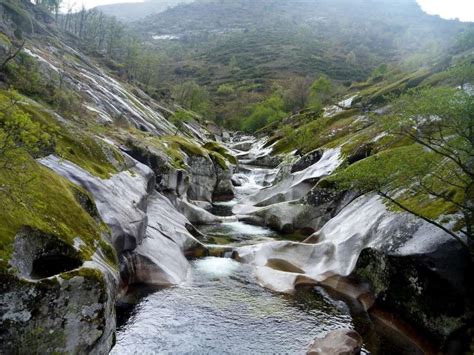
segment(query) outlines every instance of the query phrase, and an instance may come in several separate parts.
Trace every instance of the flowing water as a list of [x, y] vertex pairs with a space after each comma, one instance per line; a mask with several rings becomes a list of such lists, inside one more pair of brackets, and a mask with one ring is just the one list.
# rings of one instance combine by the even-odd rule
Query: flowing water
[[[129, 297], [139, 302], [130, 307], [118, 308], [119, 326], [117, 333], [117, 343], [110, 354], [276, 354], [305, 354], [313, 340], [330, 330], [340, 328], [355, 328], [363, 334], [366, 348], [377, 349], [376, 353], [392, 354], [415, 353], [406, 351], [406, 344], [398, 344], [378, 333], [365, 312], [354, 313], [345, 302], [329, 297], [325, 290], [319, 287], [311, 290], [299, 290], [292, 296], [278, 294], [262, 288], [253, 277], [252, 267], [228, 258], [209, 257], [193, 261], [189, 278], [184, 284], [158, 291], [139, 289]], [[203, 226], [199, 229], [208, 236], [211, 243], [238, 246], [285, 238], [301, 241], [301, 236], [282, 236], [267, 228], [234, 221], [210, 226]], [[212, 212], [217, 215], [227, 216], [232, 215], [232, 207], [242, 199], [268, 185], [277, 171], [270, 169], [244, 166], [238, 177], [243, 185], [236, 188], [236, 200], [215, 204]]]

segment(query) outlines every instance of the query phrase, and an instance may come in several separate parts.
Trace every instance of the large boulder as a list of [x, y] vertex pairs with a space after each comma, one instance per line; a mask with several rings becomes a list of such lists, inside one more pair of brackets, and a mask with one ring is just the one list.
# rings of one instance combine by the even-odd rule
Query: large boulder
[[464, 251], [457, 241], [453, 240], [437, 245], [430, 251], [419, 253], [414, 249], [410, 250], [402, 248], [394, 252], [371, 248], [363, 249], [354, 270], [353, 275], [369, 282], [378, 305], [399, 315], [403, 319], [409, 320], [412, 325], [430, 335], [432, 340], [439, 345], [446, 345], [454, 333], [462, 333], [474, 317], [473, 301], [474, 297], [473, 283], [469, 280], [472, 273], [472, 266], [468, 253]]
[[[357, 197], [357, 193], [348, 191], [340, 192], [330, 188], [326, 188], [316, 185], [303, 199], [288, 202], [274, 203], [264, 207], [244, 206], [239, 206], [238, 212], [242, 213], [240, 219], [245, 220], [254, 220], [259, 221], [259, 223], [277, 231], [284, 233], [291, 233], [295, 231], [303, 231], [309, 234], [313, 233], [319, 230], [332, 218]], [[312, 236], [311, 240], [317, 240], [316, 236]]]
[[217, 184], [217, 176], [212, 159], [207, 156], [190, 156], [187, 162], [189, 166], [189, 177], [190, 183], [188, 191], [188, 197], [192, 200], [212, 202], [214, 189]]
[[82, 353], [93, 352], [97, 354], [107, 354], [114, 343], [116, 325], [115, 314], [115, 302], [119, 279], [115, 255], [107, 243], [107, 236], [103, 235], [104, 240], [96, 239], [97, 248], [91, 256], [84, 254], [85, 241], [79, 236], [71, 243], [54, 235], [30, 228], [25, 228], [16, 235], [13, 247], [13, 254], [9, 262], [9, 269], [0, 268], [0, 341], [2, 345], [1, 353], [29, 353], [33, 350], [38, 353]]
[[217, 161], [213, 159], [216, 175], [216, 184], [213, 190], [213, 195], [212, 197], [213, 201], [230, 201], [235, 197], [235, 193], [233, 187], [233, 183], [232, 179], [234, 170], [232, 166], [222, 167]]
[[303, 156], [296, 162], [291, 166], [291, 173], [297, 172], [303, 170], [316, 163], [320, 160], [323, 155], [323, 154], [322, 150], [318, 149], [308, 153]]
[[155, 173], [156, 189], [164, 193], [168, 193], [178, 196], [185, 196], [189, 188], [190, 182], [189, 175], [186, 170], [173, 167], [169, 162], [169, 158], [166, 153], [150, 144], [150, 145], [143, 144], [143, 143], [132, 137], [128, 137], [127, 142], [126, 153], [143, 164], [149, 167]]
[[186, 256], [191, 257], [201, 256], [207, 254], [207, 248], [193, 237], [188, 230], [192, 228], [191, 224], [171, 203], [167, 198], [157, 192], [151, 195], [147, 209], [148, 217], [148, 224], [146, 232], [146, 237], [135, 250], [126, 255], [126, 272], [128, 284], [145, 284], [154, 286], [163, 287], [179, 284], [186, 279], [190, 268]]

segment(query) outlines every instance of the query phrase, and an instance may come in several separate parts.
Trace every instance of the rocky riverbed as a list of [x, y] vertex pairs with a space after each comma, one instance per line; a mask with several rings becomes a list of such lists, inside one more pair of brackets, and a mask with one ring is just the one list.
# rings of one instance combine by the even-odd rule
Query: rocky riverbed
[[[376, 198], [371, 196], [347, 199], [345, 208], [339, 207], [339, 220], [335, 217], [319, 233], [333, 233], [315, 243], [303, 243], [310, 233], [307, 228], [294, 227], [286, 235], [258, 216], [260, 196], [270, 196], [285, 190], [305, 191], [298, 188], [309, 180], [329, 174], [339, 163], [337, 151], [321, 154], [317, 160], [298, 173], [281, 175], [284, 167], [279, 168], [257, 165], [269, 151], [262, 142], [250, 137], [239, 137], [237, 141], [226, 144], [241, 161], [232, 177], [234, 198], [225, 202], [214, 202], [208, 209], [215, 221], [204, 224], [196, 224], [200, 241], [212, 256], [192, 260], [187, 268], [176, 267], [184, 272], [174, 287], [161, 289], [135, 284], [121, 301], [119, 309], [120, 322], [114, 354], [123, 354], [147, 352], [177, 352], [198, 353], [209, 352], [232, 353], [306, 353], [313, 341], [327, 334], [329, 340], [321, 340], [324, 346], [332, 346], [334, 350], [344, 345], [346, 333], [334, 330], [357, 330], [362, 336], [363, 352], [391, 354], [410, 353], [423, 353], [432, 349], [430, 342], [402, 322], [394, 322], [392, 314], [380, 312], [372, 314], [369, 310], [373, 306], [376, 297], [369, 284], [340, 276], [350, 276], [356, 267], [359, 252], [385, 235], [378, 232], [371, 238], [371, 223], [384, 224], [383, 218], [395, 219]], [[286, 211], [283, 216], [291, 219], [291, 214], [314, 208], [301, 198], [305, 193], [283, 203]], [[350, 216], [365, 206], [368, 211], [348, 224]], [[286, 205], [291, 202], [301, 207], [294, 209]], [[172, 268], [177, 258], [167, 264]], [[274, 209], [277, 204], [267, 204]], [[329, 252], [332, 248], [340, 253]]]

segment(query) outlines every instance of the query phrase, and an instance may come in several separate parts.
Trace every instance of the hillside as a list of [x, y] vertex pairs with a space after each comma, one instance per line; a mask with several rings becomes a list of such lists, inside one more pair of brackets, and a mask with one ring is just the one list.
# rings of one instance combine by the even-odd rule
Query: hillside
[[[210, 114], [236, 128], [244, 116], [249, 115], [248, 106], [274, 93], [276, 84], [284, 90], [291, 88], [291, 83], [300, 80], [312, 81], [321, 75], [325, 75], [341, 84], [346, 86], [355, 81], [365, 80], [379, 64], [402, 64], [411, 69], [424, 65], [432, 64], [470, 25], [429, 16], [420, 9], [415, 0], [389, 1], [309, 0], [288, 2], [282, 0], [258, 1], [239, 0], [235, 1], [201, 1], [176, 7], [138, 22], [133, 26], [148, 41], [155, 45], [166, 59], [163, 63], [173, 75], [163, 78], [161, 85], [168, 88], [189, 81], [194, 81], [208, 91], [212, 100]], [[171, 36], [171, 40], [152, 40], [153, 36]]]

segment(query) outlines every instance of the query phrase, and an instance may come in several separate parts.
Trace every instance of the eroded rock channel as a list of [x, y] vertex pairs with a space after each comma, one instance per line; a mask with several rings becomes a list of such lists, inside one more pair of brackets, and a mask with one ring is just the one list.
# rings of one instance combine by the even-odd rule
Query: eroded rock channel
[[[238, 167], [232, 176], [234, 197], [208, 206], [209, 215], [195, 224], [197, 238], [202, 243], [205, 256], [197, 258], [195, 253], [188, 263], [178, 252], [171, 256], [164, 245], [153, 246], [153, 240], [138, 254], [153, 260], [152, 265], [162, 264], [162, 269], [157, 273], [152, 270], [138, 282], [134, 282], [118, 306], [119, 323], [116, 344], [111, 354], [156, 353], [306, 353], [315, 339], [336, 329], [357, 330], [363, 337], [363, 353], [399, 354], [404, 353], [423, 353], [419, 343], [386, 323], [383, 315], [375, 319], [366, 312], [369, 295], [368, 288], [343, 279], [318, 283], [329, 278], [327, 270], [314, 277], [315, 273], [304, 271], [312, 264], [311, 254], [318, 250], [312, 245], [302, 243], [313, 228], [291, 221], [295, 214], [312, 207], [298, 201], [299, 206], [281, 214], [281, 218], [266, 215], [269, 208], [284, 208], [286, 201], [297, 201], [309, 192], [308, 181], [330, 173], [339, 164], [337, 151], [319, 155], [300, 171], [291, 173], [289, 169], [275, 167], [282, 162], [268, 160], [269, 149], [262, 142], [250, 137], [240, 137], [227, 145], [239, 159]], [[166, 213], [166, 203], [162, 198], [154, 204], [152, 197], [151, 207], [161, 205], [156, 214], [148, 206], [149, 226], [156, 232], [171, 229], [162, 223]], [[166, 281], [150, 282], [153, 275], [166, 275], [173, 286], [164, 288]], [[260, 202], [285, 194], [281, 204]], [[331, 341], [335, 352], [345, 339]], [[134, 269], [146, 270], [142, 261], [135, 263]], [[350, 268], [355, 266], [345, 259], [339, 263]], [[285, 219], [289, 225], [281, 227]], [[161, 287], [149, 288], [154, 283]]]

